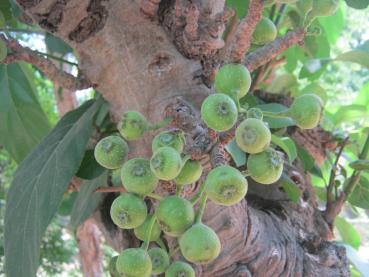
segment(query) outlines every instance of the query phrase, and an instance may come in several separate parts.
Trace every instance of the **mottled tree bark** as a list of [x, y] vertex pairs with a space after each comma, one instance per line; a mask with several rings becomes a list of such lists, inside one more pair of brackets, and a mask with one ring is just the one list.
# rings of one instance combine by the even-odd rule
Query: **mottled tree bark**
[[[18, 0], [30, 17], [43, 28], [62, 38], [77, 50], [82, 72], [110, 104], [113, 118], [117, 121], [123, 111], [138, 110], [154, 122], [162, 119], [165, 109], [178, 99], [191, 103], [194, 110], [192, 120], [199, 121], [196, 109], [211, 89], [204, 83], [218, 67], [217, 53], [224, 45], [222, 38], [225, 22], [231, 14], [224, 10], [224, 0], [166, 0], [160, 1], [104, 0]], [[289, 200], [279, 185], [261, 186], [251, 182], [247, 198], [237, 205], [230, 207], [217, 206], [209, 202], [203, 220], [219, 234], [222, 244], [222, 253], [212, 264], [196, 267], [198, 276], [258, 276], [262, 277], [287, 276], [295, 277], [350, 276], [348, 263], [343, 249], [328, 241], [332, 236], [330, 229], [319, 211], [309, 177], [302, 170], [297, 161], [293, 166], [286, 165], [286, 172], [303, 191], [303, 196], [297, 205]], [[109, 194], [104, 200], [96, 216], [98, 224], [109, 243], [118, 250], [139, 244], [130, 231], [117, 230], [109, 216], [109, 209], [115, 194]], [[152, 133], [144, 139], [130, 144], [131, 156], [151, 156], [150, 141]], [[170, 190], [170, 184], [166, 184], [160, 190]], [[169, 246], [173, 246], [173, 241], [166, 237]], [[203, 160], [208, 160], [210, 149]], [[199, 17], [196, 21], [189, 13]], [[273, 56], [278, 54], [272, 46]], [[207, 138], [197, 130], [197, 135]], [[209, 145], [215, 146], [209, 138]]]

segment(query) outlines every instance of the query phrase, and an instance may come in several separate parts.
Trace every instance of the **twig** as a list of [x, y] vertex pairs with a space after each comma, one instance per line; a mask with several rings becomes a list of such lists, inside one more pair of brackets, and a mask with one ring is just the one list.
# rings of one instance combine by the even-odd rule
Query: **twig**
[[222, 61], [225, 57], [228, 52], [231, 48], [233, 40], [234, 41], [237, 30], [237, 28], [239, 24], [239, 20], [236, 14], [232, 18], [228, 31], [226, 34], [225, 41], [225, 46], [221, 49], [220, 50], [218, 56], [218, 60]]
[[233, 48], [231, 54], [231, 59], [234, 61], [241, 61], [246, 53], [247, 53], [250, 47], [252, 40], [252, 36], [257, 24], [261, 19], [264, 5], [263, 4], [263, 0], [251, 0], [249, 4], [248, 13], [245, 19], [242, 20], [239, 25], [236, 37], [233, 43]]
[[38, 53], [26, 47], [21, 46], [16, 40], [12, 39], [8, 39], [3, 35], [0, 34], [0, 39], [4, 41], [9, 49], [12, 51], [1, 63], [5, 64], [9, 64], [13, 62], [20, 61], [24, 61], [33, 65], [40, 69], [49, 79], [56, 83], [61, 87], [65, 88], [69, 90], [74, 91], [88, 88], [93, 86], [89, 81], [83, 78], [78, 78], [59, 69], [54, 63], [38, 54]]
[[272, 42], [256, 50], [252, 53], [246, 56], [244, 63], [245, 65], [251, 72], [263, 65], [267, 63], [275, 58], [280, 54], [292, 46], [298, 43], [302, 42], [306, 34], [303, 29], [298, 29], [298, 30], [287, 33], [284, 37], [278, 38]]

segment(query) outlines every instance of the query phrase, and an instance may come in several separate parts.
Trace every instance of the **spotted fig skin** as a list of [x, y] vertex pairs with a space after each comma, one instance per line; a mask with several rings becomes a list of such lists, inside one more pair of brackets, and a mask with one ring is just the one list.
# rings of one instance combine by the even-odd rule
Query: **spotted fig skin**
[[237, 93], [238, 98], [241, 98], [247, 94], [250, 88], [251, 84], [251, 77], [250, 73], [246, 67], [241, 64], [237, 64], [231, 63], [222, 66], [216, 74], [215, 79], [215, 90], [219, 93], [223, 93], [232, 96]]
[[217, 204], [226, 206], [230, 206], [235, 204], [241, 201], [245, 196], [247, 192], [248, 186], [247, 180], [238, 169], [232, 167], [227, 165], [223, 165], [215, 168], [209, 172], [204, 185], [208, 196], [211, 200]]
[[152, 272], [152, 263], [149, 255], [146, 250], [139, 248], [128, 248], [121, 253], [118, 257], [117, 262], [117, 269], [119, 273], [123, 276], [136, 277], [150, 277]]
[[238, 114], [237, 106], [236, 105], [232, 98], [225, 94], [219, 93], [210, 95], [206, 98], [202, 104], [201, 109], [201, 117], [207, 126], [212, 129], [219, 132], [223, 132], [228, 130], [232, 128], [235, 124], [237, 120]]
[[166, 181], [172, 180], [178, 176], [181, 170], [183, 165], [182, 163], [182, 159], [180, 155], [176, 150], [171, 147], [162, 147], [157, 150], [153, 155], [150, 161], [150, 166], [152, 171], [156, 176], [158, 178], [162, 180], [168, 180]]
[[193, 224], [195, 216], [194, 210], [192, 204], [187, 200], [178, 196], [170, 196], [163, 199], [157, 207], [155, 211], [157, 218], [159, 224], [161, 228], [167, 235], [177, 237], [184, 233], [189, 227]]
[[272, 148], [268, 148], [268, 149], [260, 153], [254, 154], [249, 155], [247, 162], [248, 173], [252, 179], [261, 184], [269, 185], [278, 181], [282, 174], [283, 170], [283, 160], [279, 153]]
[[219, 239], [216, 233], [209, 227], [201, 223], [197, 223], [189, 229], [180, 237], [179, 242], [181, 252], [184, 257], [189, 261], [198, 264], [206, 264], [211, 262], [219, 256], [221, 249], [221, 244]]
[[94, 155], [97, 162], [104, 167], [108, 169], [117, 169], [121, 167], [124, 161], [128, 154], [129, 150], [128, 144], [119, 136], [112, 135], [104, 138], [97, 143], [94, 150]]
[[123, 229], [132, 229], [137, 227], [141, 225], [145, 220], [147, 216], [147, 207], [144, 200], [135, 195], [131, 193], [123, 193], [113, 201], [110, 211], [110, 214], [113, 221], [117, 226]]
[[165, 277], [195, 277], [195, 272], [193, 268], [187, 263], [181, 261], [177, 261], [173, 263], [172, 263], [165, 273]]
[[263, 121], [259, 119], [253, 118], [247, 118], [237, 127], [235, 136], [237, 145], [241, 148], [244, 152], [252, 154], [259, 153], [269, 147], [271, 140], [271, 133], [269, 129]]

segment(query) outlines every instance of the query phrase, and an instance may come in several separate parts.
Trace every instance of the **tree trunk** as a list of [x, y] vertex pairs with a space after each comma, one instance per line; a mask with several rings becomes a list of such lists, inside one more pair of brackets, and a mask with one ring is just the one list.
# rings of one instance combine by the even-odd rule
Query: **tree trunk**
[[[30, 17], [42, 27], [67, 41], [78, 53], [82, 72], [110, 104], [113, 118], [117, 121], [123, 111], [138, 110], [147, 116], [153, 123], [162, 119], [164, 110], [179, 101], [192, 103], [195, 118], [197, 109], [205, 96], [212, 90], [205, 85], [218, 65], [214, 55], [225, 45], [221, 39], [224, 28], [224, 0], [197, 0], [193, 1], [147, 0], [18, 0]], [[247, 198], [231, 208], [208, 203], [203, 221], [216, 231], [222, 241], [222, 253], [212, 264], [196, 267], [197, 276], [252, 276], [256, 277], [281, 276], [306, 277], [335, 276], [350, 276], [348, 263], [344, 249], [327, 240], [332, 237], [330, 229], [318, 209], [317, 202], [309, 178], [297, 163], [292, 166], [286, 165], [286, 172], [292, 179], [297, 181], [303, 192], [303, 198], [296, 204], [288, 200], [279, 184], [268, 186], [261, 186], [251, 182]], [[111, 221], [109, 214], [110, 205], [115, 196], [110, 193], [104, 200], [97, 215], [98, 224], [109, 243], [117, 250], [138, 245], [134, 239], [131, 231], [118, 230]], [[151, 153], [150, 140], [154, 134], [150, 134], [145, 139], [130, 143], [131, 155], [149, 157]], [[189, 9], [194, 15], [201, 14], [202, 20], [194, 22], [189, 11], [184, 14], [181, 8], [186, 6], [195, 5], [195, 9]], [[161, 191], [168, 190], [171, 186], [163, 186]], [[169, 245], [173, 243], [169, 238], [165, 238]], [[181, 112], [178, 108], [175, 112]]]

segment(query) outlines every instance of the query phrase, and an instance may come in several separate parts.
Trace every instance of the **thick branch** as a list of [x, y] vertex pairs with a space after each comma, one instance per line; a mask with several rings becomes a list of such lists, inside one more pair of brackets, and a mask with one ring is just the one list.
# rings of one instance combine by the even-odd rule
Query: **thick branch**
[[298, 29], [298, 30], [287, 33], [284, 37], [278, 38], [274, 41], [258, 49], [250, 54], [246, 56], [244, 63], [251, 72], [263, 65], [267, 63], [275, 58], [280, 54], [286, 50], [294, 45], [302, 42], [306, 34], [303, 29]]
[[233, 48], [231, 54], [231, 59], [234, 61], [241, 61], [246, 53], [247, 53], [250, 47], [252, 40], [252, 36], [257, 24], [261, 20], [263, 9], [263, 0], [251, 0], [249, 6], [248, 13], [245, 19], [242, 20], [239, 25], [235, 40], [233, 43]]
[[41, 56], [30, 49], [26, 47], [21, 46], [16, 40], [11, 39], [7, 39], [4, 35], [0, 35], [0, 39], [4, 41], [9, 49], [12, 51], [1, 63], [7, 64], [18, 61], [24, 61], [33, 65], [42, 70], [45, 75], [51, 80], [60, 86], [69, 90], [75, 91], [92, 87], [92, 84], [87, 80], [83, 78], [78, 78], [59, 69], [54, 63], [47, 59]]

